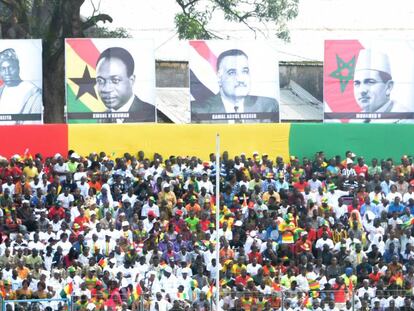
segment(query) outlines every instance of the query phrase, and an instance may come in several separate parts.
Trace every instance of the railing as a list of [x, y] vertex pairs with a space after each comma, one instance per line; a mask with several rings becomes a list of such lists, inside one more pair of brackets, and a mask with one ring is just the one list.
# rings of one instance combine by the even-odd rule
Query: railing
[[[293, 291], [287, 290], [275, 291], [273, 288], [269, 294], [264, 294], [257, 290], [247, 291], [220, 291], [220, 296], [222, 308], [220, 310], [231, 308], [260, 311], [271, 310], [285, 311], [286, 310], [314, 310], [320, 307], [323, 310], [336, 307], [338, 311], [345, 310], [365, 310], [372, 309], [377, 306], [379, 310], [392, 309], [393, 303], [397, 311], [406, 306], [413, 307], [412, 298], [414, 298], [413, 293], [402, 289], [392, 290], [379, 290], [371, 289], [366, 291], [357, 289], [350, 291], [346, 289], [340, 291], [336, 290], [300, 291]], [[214, 297], [210, 301], [210, 309], [216, 311]], [[225, 305], [227, 301], [232, 302], [230, 306]], [[227, 298], [232, 297], [232, 299]]]
[[[266, 288], [262, 290], [260, 288], [249, 291], [232, 291], [225, 288], [220, 290], [220, 310], [226, 310], [230, 308], [259, 311], [272, 310], [282, 311], [291, 309], [300, 310], [313, 310], [319, 307], [323, 309], [336, 307], [339, 310], [360, 310], [371, 309], [377, 307], [384, 311], [387, 308], [392, 308], [394, 303], [396, 309], [408, 306], [412, 307], [412, 303], [413, 293], [402, 289], [390, 290], [379, 290], [371, 289], [366, 291], [361, 289], [323, 290], [306, 291], [294, 290], [279, 290]], [[1, 311], [75, 311], [80, 309], [76, 303], [78, 297], [72, 297], [69, 299], [51, 299], [5, 300], [0, 297], [0, 301]], [[151, 306], [155, 301], [155, 295], [142, 295], [128, 304], [128, 310], [139, 311], [144, 311], [149, 310]], [[194, 301], [200, 302], [195, 299], [179, 299], [176, 297], [172, 298], [167, 298], [173, 307], [174, 301], [183, 308], [188, 307], [192, 310], [198, 310], [199, 308], [193, 308]], [[206, 304], [210, 306], [211, 311], [217, 310], [214, 295], [204, 300]], [[107, 306], [96, 310], [109, 310]]]
[[1, 305], [1, 310], [4, 311], [14, 310], [15, 311], [49, 311], [47, 310], [53, 311], [57, 310], [62, 311], [64, 310], [71, 311], [72, 307], [70, 299], [65, 299], [28, 299], [8, 300], [0, 299]]

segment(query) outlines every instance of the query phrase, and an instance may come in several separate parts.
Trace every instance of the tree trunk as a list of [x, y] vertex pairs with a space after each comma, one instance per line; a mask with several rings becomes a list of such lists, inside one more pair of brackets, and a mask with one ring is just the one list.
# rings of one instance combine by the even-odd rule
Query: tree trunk
[[44, 123], [65, 123], [64, 111], [65, 103], [65, 84], [64, 77], [65, 79], [64, 56], [64, 52], [58, 53], [56, 58], [48, 59], [43, 59], [43, 83]]

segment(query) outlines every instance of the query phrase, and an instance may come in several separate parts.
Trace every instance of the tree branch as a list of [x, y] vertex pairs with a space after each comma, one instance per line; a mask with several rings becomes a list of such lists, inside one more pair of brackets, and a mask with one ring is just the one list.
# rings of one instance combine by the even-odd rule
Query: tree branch
[[113, 21], [112, 17], [106, 14], [99, 14], [89, 18], [89, 19], [82, 24], [82, 30], [86, 30], [94, 26], [99, 22], [101, 22], [101, 21], [105, 23], [108, 22], [112, 23]]

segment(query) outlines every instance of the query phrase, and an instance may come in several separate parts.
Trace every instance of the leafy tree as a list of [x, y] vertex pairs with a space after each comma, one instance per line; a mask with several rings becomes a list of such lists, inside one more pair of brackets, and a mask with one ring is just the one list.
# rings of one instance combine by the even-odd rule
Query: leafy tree
[[85, 31], [96, 25], [99, 22], [112, 22], [112, 18], [106, 14], [97, 14], [98, 9], [94, 10], [94, 14], [85, 20], [81, 18], [80, 9], [85, 0], [0, 0], [0, 20], [3, 38], [38, 38], [43, 39], [43, 83], [44, 121], [47, 123], [58, 123], [65, 122], [64, 117], [65, 94], [64, 73], [64, 38], [85, 37]]
[[[95, 27], [100, 22], [112, 22], [112, 18], [108, 15], [99, 13], [99, 6], [94, 8], [93, 14], [85, 20], [81, 18], [80, 9], [86, 0], [0, 0], [0, 31], [3, 38], [38, 38], [43, 40], [43, 65], [44, 119], [45, 123], [57, 123], [64, 122], [65, 91], [64, 74], [64, 38], [95, 37], [129, 37], [127, 31], [121, 28], [111, 31], [101, 27]], [[226, 21], [242, 23], [256, 33], [261, 31], [260, 23], [268, 25], [273, 24], [276, 30], [275, 36], [288, 40], [289, 36], [286, 23], [298, 15], [298, 0], [175, 0], [182, 11], [175, 16], [175, 23], [180, 39], [203, 39], [220, 38], [220, 36], [208, 27], [212, 18], [219, 13]]]
[[214, 16], [219, 15], [223, 17], [227, 21], [241, 23], [257, 34], [262, 32], [263, 26], [274, 26], [276, 30], [275, 36], [285, 40], [289, 40], [289, 32], [287, 26], [287, 22], [295, 18], [298, 14], [298, 6], [299, 0], [176, 0], [182, 11], [176, 15], [175, 22], [180, 39], [205, 39], [220, 38], [220, 36], [209, 28], [210, 22]]

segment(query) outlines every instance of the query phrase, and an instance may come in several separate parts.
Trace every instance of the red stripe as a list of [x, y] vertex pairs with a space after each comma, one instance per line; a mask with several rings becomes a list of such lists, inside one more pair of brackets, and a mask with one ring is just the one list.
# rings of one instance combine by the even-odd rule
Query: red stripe
[[49, 125], [0, 126], [0, 135], [2, 138], [2, 144], [0, 152], [1, 156], [10, 157], [16, 154], [22, 155], [26, 149], [29, 149], [31, 154], [41, 153], [45, 157], [52, 156], [59, 152], [62, 156], [66, 156], [68, 149], [68, 126], [65, 124], [47, 124]]
[[211, 51], [206, 42], [207, 41], [190, 41], [190, 45], [196, 50], [198, 54], [208, 62], [212, 67], [215, 72], [216, 70], [217, 58], [215, 54]]
[[98, 60], [100, 53], [99, 51], [94, 44], [91, 39], [67, 39], [66, 41], [69, 46], [77, 53], [79, 57], [83, 60], [90, 66], [95, 69], [96, 67], [96, 61]]

